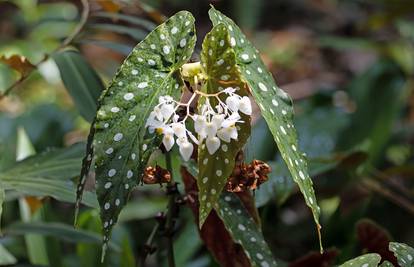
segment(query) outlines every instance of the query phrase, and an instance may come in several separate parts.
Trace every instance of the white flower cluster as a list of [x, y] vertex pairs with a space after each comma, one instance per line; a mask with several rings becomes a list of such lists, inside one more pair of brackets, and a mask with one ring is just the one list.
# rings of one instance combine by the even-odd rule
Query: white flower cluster
[[[238, 136], [238, 129], [235, 123], [243, 123], [239, 112], [249, 115], [253, 112], [250, 100], [247, 96], [241, 96], [236, 93], [236, 89], [229, 87], [216, 94], [206, 94], [199, 91], [195, 91], [188, 103], [181, 103], [176, 101], [170, 96], [161, 96], [158, 103], [148, 117], [145, 127], [148, 127], [150, 133], [156, 132], [163, 135], [163, 144], [168, 152], [176, 142], [179, 147], [179, 151], [185, 161], [189, 159], [193, 153], [194, 147], [189, 140], [198, 145], [202, 144], [204, 140], [208, 151], [212, 155], [219, 149], [221, 141], [230, 142], [232, 139], [237, 140]], [[198, 101], [205, 100], [201, 106], [198, 114], [190, 114], [190, 105], [197, 95], [200, 97]], [[186, 128], [186, 119], [191, 118], [194, 122], [194, 129], [198, 137]], [[182, 121], [177, 113], [178, 107], [186, 107], [186, 114]], [[211, 104], [210, 98], [215, 98], [218, 104], [213, 108]], [[227, 95], [224, 103], [219, 96], [219, 95], [223, 93]]]

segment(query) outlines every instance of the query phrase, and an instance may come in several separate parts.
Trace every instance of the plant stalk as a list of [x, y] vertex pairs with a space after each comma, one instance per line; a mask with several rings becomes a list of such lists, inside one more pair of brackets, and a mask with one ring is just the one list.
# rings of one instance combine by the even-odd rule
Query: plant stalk
[[166, 224], [165, 235], [167, 239], [167, 251], [168, 267], [175, 267], [175, 263], [173, 243], [173, 235], [174, 231], [175, 217], [177, 216], [178, 208], [176, 204], [176, 196], [178, 192], [177, 188], [177, 184], [173, 180], [172, 175], [173, 171], [170, 153], [166, 153], [165, 158], [166, 156], [166, 163], [167, 169], [170, 173], [171, 177], [171, 181], [167, 184], [167, 194], [169, 194], [169, 199], [167, 215]]
[[160, 222], [158, 221], [154, 226], [149, 237], [148, 238], [144, 246], [144, 249], [142, 257], [140, 257], [140, 264], [137, 266], [142, 267], [144, 267], [145, 266], [145, 262], [148, 255], [151, 254], [151, 253], [153, 249], [152, 244], [155, 236], [160, 227]]

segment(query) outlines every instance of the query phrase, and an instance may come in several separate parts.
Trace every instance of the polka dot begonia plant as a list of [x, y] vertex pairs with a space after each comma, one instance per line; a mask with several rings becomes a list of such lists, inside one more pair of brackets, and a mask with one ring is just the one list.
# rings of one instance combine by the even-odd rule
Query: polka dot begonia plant
[[97, 196], [100, 205], [104, 240], [103, 251], [105, 251], [113, 227], [132, 190], [139, 184], [152, 153], [162, 147], [167, 154], [176, 144], [184, 162], [197, 155], [198, 172], [197, 181], [199, 192], [199, 223], [201, 228], [212, 209], [221, 210], [225, 204], [219, 202], [224, 187], [234, 168], [237, 154], [243, 147], [250, 135], [250, 117], [252, 113], [251, 101], [255, 101], [268, 125], [294, 180], [298, 185], [319, 229], [319, 212], [311, 180], [308, 173], [304, 154], [299, 151], [296, 132], [292, 123], [293, 115], [292, 103], [288, 95], [277, 87], [272, 76], [265, 66], [256, 50], [234, 22], [212, 7], [209, 12], [214, 27], [203, 41], [200, 62], [190, 63], [196, 41], [194, 18], [189, 12], [183, 11], [177, 13], [155, 29], [141, 42], [137, 45], [123, 63], [109, 86], [100, 97], [98, 110], [91, 127], [77, 191], [77, 210], [79, 205], [90, 166], [94, 163]]

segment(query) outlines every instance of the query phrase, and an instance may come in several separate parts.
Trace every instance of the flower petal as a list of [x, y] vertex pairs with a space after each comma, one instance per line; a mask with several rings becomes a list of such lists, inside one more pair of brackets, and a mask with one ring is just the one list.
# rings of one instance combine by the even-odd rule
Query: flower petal
[[201, 132], [202, 130], [205, 126], [206, 120], [205, 116], [201, 115], [195, 115], [194, 118], [194, 128], [197, 133]]
[[155, 107], [153, 112], [155, 113], [155, 116], [157, 120], [162, 121], [163, 119], [163, 115], [162, 115], [160, 107]]
[[220, 146], [220, 139], [214, 136], [215, 137], [210, 137], [206, 139], [206, 143], [207, 149], [210, 155], [214, 154], [219, 148]]
[[167, 151], [170, 151], [173, 146], [175, 142], [173, 135], [169, 134], [165, 134], [167, 135], [164, 135], [162, 142], [163, 142], [164, 146]]
[[230, 142], [231, 141], [231, 137], [229, 133], [229, 131], [227, 131], [227, 128], [223, 128], [221, 129], [217, 132], [217, 136], [222, 140], [226, 142]]
[[237, 112], [239, 108], [240, 101], [238, 96], [234, 95], [226, 98], [226, 103], [229, 109], [233, 111], [233, 112]]
[[243, 113], [247, 115], [251, 115], [252, 113], [252, 108], [251, 103], [249, 97], [245, 96], [240, 100], [239, 110]]
[[190, 158], [193, 152], [194, 148], [193, 144], [187, 141], [188, 142], [184, 142], [180, 143], [179, 147], [179, 151], [184, 160], [184, 161], [188, 161]]
[[212, 122], [207, 122], [205, 125], [205, 129], [204, 129], [208, 137], [212, 137], [216, 136], [217, 130], [217, 126]]
[[226, 115], [222, 114], [217, 114], [215, 115], [214, 115], [212, 119], [212, 123], [214, 124], [217, 129], [219, 128], [224, 120], [224, 116]]
[[175, 135], [179, 138], [186, 138], [186, 128], [184, 124], [182, 123], [173, 123], [172, 122], [171, 127]]
[[169, 119], [174, 112], [174, 108], [173, 104], [165, 104], [161, 106], [160, 111], [164, 119]]
[[227, 94], [233, 94], [236, 90], [236, 89], [232, 87], [228, 87], [224, 89], [223, 92]]

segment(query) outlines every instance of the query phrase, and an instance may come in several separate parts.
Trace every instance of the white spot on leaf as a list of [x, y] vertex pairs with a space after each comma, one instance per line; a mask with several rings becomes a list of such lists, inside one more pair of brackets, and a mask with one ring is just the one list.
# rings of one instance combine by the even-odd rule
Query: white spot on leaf
[[128, 101], [134, 98], [134, 94], [132, 93], [126, 93], [123, 97], [124, 99]]
[[117, 142], [121, 140], [123, 138], [123, 134], [121, 133], [117, 133], [113, 138], [113, 140]]
[[120, 111], [121, 110], [117, 107], [112, 107], [111, 110], [111, 112], [116, 113]]
[[170, 47], [166, 45], [164, 47], [163, 45], [163, 50], [164, 54], [169, 54], [170, 52]]
[[268, 90], [267, 87], [262, 83], [260, 81], [258, 85], [261, 90], [265, 92]]
[[182, 47], [183, 49], [183, 46], [184, 48], [187, 42], [185, 38], [184, 38], [182, 39], [181, 39], [179, 44], [181, 48]]
[[142, 89], [147, 87], [148, 85], [148, 83], [146, 82], [141, 82], [138, 84], [138, 88]]
[[116, 170], [114, 169], [110, 169], [108, 172], [108, 176], [111, 177], [112, 177], [116, 174]]

